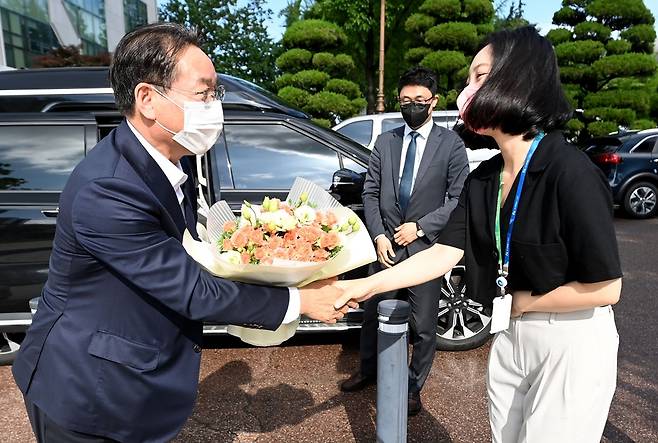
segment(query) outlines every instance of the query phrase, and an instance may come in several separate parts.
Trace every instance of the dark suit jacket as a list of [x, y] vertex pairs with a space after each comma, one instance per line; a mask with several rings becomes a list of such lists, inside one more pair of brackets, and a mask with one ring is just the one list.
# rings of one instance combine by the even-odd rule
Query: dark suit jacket
[[[382, 134], [378, 137], [371, 155], [363, 193], [364, 212], [368, 229], [373, 240], [380, 234], [386, 235], [392, 242], [396, 255], [395, 261], [398, 262], [433, 245], [449, 218], [450, 214], [457, 204], [464, 182], [469, 171], [466, 151], [463, 143], [456, 133], [447, 129], [433, 125], [426, 144], [406, 213], [402, 213], [399, 203], [399, 181], [401, 157], [405, 127], [403, 126]], [[404, 248], [397, 245], [393, 240], [395, 228], [406, 222], [416, 222], [425, 234]], [[440, 284], [436, 281], [432, 284]]]
[[[172, 187], [159, 167], [124, 122], [91, 151], [72, 173], [60, 199], [60, 209], [48, 277], [36, 314], [13, 367], [14, 377], [21, 391], [56, 423], [70, 430], [99, 435], [126, 442], [167, 442], [176, 435], [192, 411], [197, 390], [203, 320], [275, 329], [280, 325], [288, 306], [288, 290], [236, 283], [211, 276], [186, 254], [181, 242], [186, 223]], [[196, 196], [191, 176], [184, 187], [188, 228], [194, 233]]]

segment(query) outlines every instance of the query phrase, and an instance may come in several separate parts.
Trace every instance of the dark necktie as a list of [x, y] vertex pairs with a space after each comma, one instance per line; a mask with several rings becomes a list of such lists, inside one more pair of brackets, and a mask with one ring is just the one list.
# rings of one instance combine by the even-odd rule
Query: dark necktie
[[416, 140], [420, 133], [414, 131], [410, 133], [411, 139], [406, 154], [404, 167], [399, 186], [399, 201], [402, 212], [405, 213], [409, 202], [412, 190], [414, 168], [415, 164], [416, 150], [417, 145]]

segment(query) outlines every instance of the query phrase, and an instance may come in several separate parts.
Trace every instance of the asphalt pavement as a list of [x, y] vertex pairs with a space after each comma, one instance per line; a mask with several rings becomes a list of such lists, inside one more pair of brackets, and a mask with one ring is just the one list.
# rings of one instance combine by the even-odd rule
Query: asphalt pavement
[[[198, 403], [192, 415], [176, 442], [375, 442], [376, 391], [373, 386], [359, 393], [340, 393], [338, 384], [358, 368], [358, 332], [296, 336], [284, 346], [273, 348], [251, 348], [230, 337], [209, 339], [203, 352]], [[618, 386], [602, 442], [658, 442], [658, 280], [658, 219], [640, 221], [617, 218], [616, 226], [625, 277], [622, 298], [615, 310], [620, 339]], [[422, 394], [424, 409], [418, 416], [410, 418], [408, 425], [408, 442], [456, 442], [473, 443], [490, 441], [487, 417], [484, 378], [489, 344], [476, 350], [452, 353], [437, 353], [433, 368]], [[0, 367], [0, 442], [34, 442], [19, 393], [15, 386], [8, 367]]]

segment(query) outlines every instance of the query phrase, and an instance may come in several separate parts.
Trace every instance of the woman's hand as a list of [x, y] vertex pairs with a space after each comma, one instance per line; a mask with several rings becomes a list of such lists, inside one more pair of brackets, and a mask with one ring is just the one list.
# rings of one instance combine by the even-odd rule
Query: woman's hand
[[337, 310], [347, 304], [352, 308], [355, 303], [358, 307], [358, 302], [364, 301], [375, 295], [375, 294], [371, 278], [361, 278], [363, 279], [345, 280], [340, 280], [332, 284], [342, 290], [343, 290], [343, 294], [338, 298], [334, 306]]

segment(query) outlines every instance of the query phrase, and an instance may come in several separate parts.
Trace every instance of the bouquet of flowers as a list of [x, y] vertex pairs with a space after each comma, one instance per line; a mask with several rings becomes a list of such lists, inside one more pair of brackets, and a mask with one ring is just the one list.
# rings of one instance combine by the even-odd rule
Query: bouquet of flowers
[[[240, 215], [236, 217], [227, 203], [222, 200], [211, 207], [208, 214], [206, 229], [199, 229], [200, 242], [195, 241], [186, 231], [183, 242], [188, 254], [214, 275], [239, 281], [269, 285], [301, 287], [314, 281], [336, 276], [374, 261], [377, 257], [370, 237], [358, 216], [348, 208], [341, 206], [330, 194], [311, 182], [301, 178], [297, 178], [285, 201], [267, 197], [260, 205], [245, 202], [241, 208]], [[260, 345], [277, 345], [291, 337], [298, 326], [298, 321], [282, 326], [276, 331], [265, 331], [233, 326], [228, 326], [228, 332], [251, 344]]]

